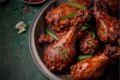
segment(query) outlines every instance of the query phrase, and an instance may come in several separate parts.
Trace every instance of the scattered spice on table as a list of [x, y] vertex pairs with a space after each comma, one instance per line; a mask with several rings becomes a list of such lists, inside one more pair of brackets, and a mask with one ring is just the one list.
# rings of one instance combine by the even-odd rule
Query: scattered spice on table
[[30, 13], [34, 14], [34, 10], [33, 12], [32, 10], [29, 6], [25, 5], [20, 8], [24, 9], [21, 11], [22, 16], [24, 14]]

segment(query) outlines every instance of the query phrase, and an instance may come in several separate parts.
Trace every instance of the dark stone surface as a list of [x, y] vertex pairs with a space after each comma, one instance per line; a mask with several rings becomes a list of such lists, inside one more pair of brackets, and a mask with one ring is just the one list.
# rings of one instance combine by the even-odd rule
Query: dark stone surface
[[[32, 22], [35, 16], [40, 9], [43, 4], [35, 5], [27, 5], [21, 2], [18, 0], [5, 0], [7, 1], [1, 4], [0, 2], [1, 7], [0, 5], [0, 80], [48, 80], [40, 71], [33, 60], [30, 52], [29, 45], [29, 32], [31, 25]], [[18, 31], [15, 29], [15, 25], [20, 21], [24, 21], [27, 25], [27, 29], [25, 33], [21, 34], [17, 34]], [[26, 5], [28, 7], [28, 11], [26, 8]], [[24, 14], [21, 14], [22, 13]]]

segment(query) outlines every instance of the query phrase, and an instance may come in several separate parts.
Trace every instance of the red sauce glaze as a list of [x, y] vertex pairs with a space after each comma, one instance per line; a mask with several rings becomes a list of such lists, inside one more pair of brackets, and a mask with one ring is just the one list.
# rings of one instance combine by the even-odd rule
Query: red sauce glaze
[[25, 0], [23, 1], [32, 2], [39, 2], [43, 0]]

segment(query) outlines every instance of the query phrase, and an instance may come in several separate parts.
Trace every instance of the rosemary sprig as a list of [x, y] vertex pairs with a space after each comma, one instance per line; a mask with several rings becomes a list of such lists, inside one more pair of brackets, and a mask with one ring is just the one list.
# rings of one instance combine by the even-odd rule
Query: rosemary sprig
[[62, 17], [62, 21], [63, 20], [74, 17], [77, 13], [78, 12], [74, 12], [72, 13]]
[[65, 47], [63, 46], [59, 46], [57, 47], [58, 51], [59, 55], [60, 54], [64, 61], [67, 59], [69, 59], [68, 53]]
[[96, 46], [92, 41], [88, 40], [85, 41], [94, 46]]
[[66, 2], [65, 3], [76, 8], [84, 10], [86, 9], [86, 6], [72, 2], [68, 1]]

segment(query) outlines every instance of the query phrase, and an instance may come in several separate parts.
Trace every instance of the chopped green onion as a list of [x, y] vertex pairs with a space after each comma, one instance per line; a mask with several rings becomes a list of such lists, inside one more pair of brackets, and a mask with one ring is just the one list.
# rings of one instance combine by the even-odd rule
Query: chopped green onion
[[62, 17], [62, 20], [66, 20], [65, 19], [74, 17], [77, 13], [78, 12], [74, 12], [72, 13]]
[[88, 40], [85, 41], [91, 44], [91, 45], [96, 46], [92, 41]]
[[96, 36], [94, 32], [92, 31], [91, 33], [93, 38], [95, 39]]
[[75, 7], [79, 9], [85, 10], [86, 8], [86, 6], [79, 4], [72, 2], [68, 1], [65, 3], [71, 6]]
[[82, 25], [81, 31], [83, 31], [87, 29], [89, 27], [83, 26]]
[[81, 55], [77, 57], [77, 61], [80, 61], [85, 59], [90, 58], [93, 56], [91, 55]]
[[46, 28], [46, 33], [53, 37], [54, 39], [59, 40], [59, 39], [54, 33], [47, 29]]

